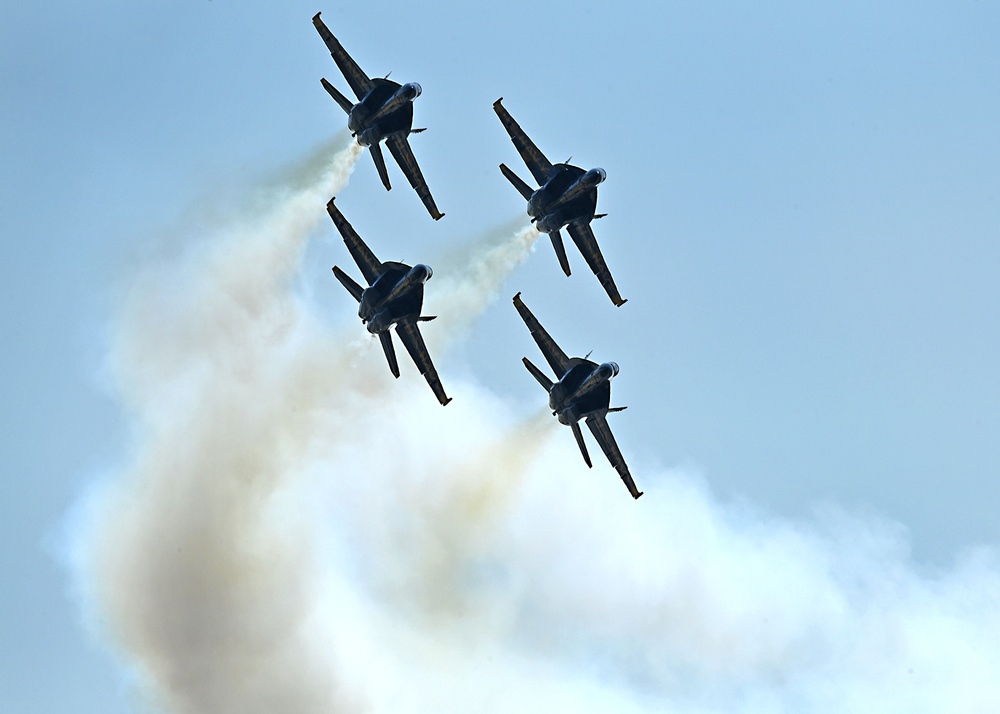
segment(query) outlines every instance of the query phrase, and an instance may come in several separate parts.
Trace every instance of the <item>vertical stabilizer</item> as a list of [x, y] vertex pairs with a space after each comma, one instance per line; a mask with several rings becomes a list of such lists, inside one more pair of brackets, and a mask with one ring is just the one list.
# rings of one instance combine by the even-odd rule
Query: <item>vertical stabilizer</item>
[[562, 236], [559, 229], [548, 233], [561, 268], [566, 276], [570, 276], [571, 272], [564, 246]]
[[391, 333], [387, 330], [378, 334], [391, 372], [395, 378], [399, 378], [400, 374], [392, 340]]
[[391, 190], [391, 186], [388, 175], [386, 166], [380, 145], [376, 143], [369, 146], [370, 151], [381, 180], [386, 190]]
[[585, 462], [589, 468], [592, 468], [592, 463], [588, 451], [584, 442], [581, 429], [578, 422], [574, 422], [570, 424], [572, 431]]

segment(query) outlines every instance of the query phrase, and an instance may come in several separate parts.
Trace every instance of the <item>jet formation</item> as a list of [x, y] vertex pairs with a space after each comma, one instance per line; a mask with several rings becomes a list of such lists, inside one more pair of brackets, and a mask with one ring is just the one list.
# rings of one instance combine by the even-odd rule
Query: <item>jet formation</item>
[[[422, 315], [424, 287], [434, 273], [428, 265], [379, 260], [350, 224], [331, 197], [326, 208], [368, 287], [364, 287], [335, 265], [332, 273], [358, 303], [358, 315], [369, 333], [378, 336], [392, 375], [400, 377], [391, 331], [392, 328], [442, 406], [450, 402], [417, 325], [436, 318]], [[552, 165], [502, 105], [501, 97], [492, 106], [539, 188], [533, 188], [501, 162], [500, 171], [527, 202], [527, 213], [538, 231], [548, 233], [561, 268], [568, 277], [571, 273], [560, 230], [564, 227], [616, 307], [624, 304], [589, 224], [604, 215], [596, 213], [597, 186], [607, 178], [602, 168], [584, 169], [567, 162]], [[385, 189], [392, 189], [380, 146], [384, 142], [433, 219], [442, 218], [406, 138], [425, 129], [413, 129], [413, 101], [422, 93], [419, 83], [401, 85], [386, 78], [369, 79], [317, 14], [313, 18], [314, 25], [358, 100], [355, 104], [323, 77], [321, 84], [348, 116], [348, 128], [359, 144], [369, 149]], [[583, 420], [635, 500], [641, 496], [607, 422], [607, 415], [625, 408], [610, 406], [610, 382], [620, 371], [615, 362], [597, 363], [586, 357], [567, 357], [516, 293], [512, 301], [555, 376], [555, 381], [525, 357], [521, 360], [529, 372], [548, 394], [548, 405], [559, 422], [570, 427], [587, 467], [593, 467], [579, 423]]]

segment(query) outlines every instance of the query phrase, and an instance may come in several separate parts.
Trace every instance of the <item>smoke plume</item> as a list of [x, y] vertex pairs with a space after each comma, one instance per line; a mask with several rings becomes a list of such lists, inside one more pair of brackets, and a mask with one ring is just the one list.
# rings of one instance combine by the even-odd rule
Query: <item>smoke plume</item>
[[[537, 403], [519, 412], [484, 386], [441, 373], [454, 402], [442, 409], [414, 369], [395, 381], [359, 326], [339, 335], [295, 289], [305, 240], [324, 215], [325, 201], [345, 185], [359, 151], [352, 145], [303, 187], [273, 193], [256, 216], [190, 238], [182, 255], [150, 265], [137, 275], [123, 304], [111, 357], [122, 401], [135, 425], [136, 450], [88, 502], [78, 575], [99, 630], [133, 673], [138, 698], [152, 711], [177, 712], [645, 712], [994, 712], [1000, 710], [1000, 570], [992, 550], [969, 553], [947, 572], [921, 573], [909, 559], [902, 529], [876, 520], [829, 512], [810, 523], [785, 522], [718, 504], [695, 476], [629, 458], [648, 495], [634, 503], [599, 454], [591, 471], [584, 467], [572, 439]], [[429, 341], [455, 339], [497, 295], [506, 274], [525, 258], [537, 233], [532, 230], [478, 242], [468, 258], [448, 257], [427, 288], [442, 316], [425, 330]]]

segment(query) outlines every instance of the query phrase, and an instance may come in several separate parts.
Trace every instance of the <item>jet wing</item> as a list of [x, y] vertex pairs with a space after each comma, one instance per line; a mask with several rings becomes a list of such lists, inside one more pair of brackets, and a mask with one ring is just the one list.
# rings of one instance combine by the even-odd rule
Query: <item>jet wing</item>
[[394, 134], [386, 139], [386, 144], [404, 174], [408, 180], [412, 188], [414, 188], [433, 219], [438, 220], [444, 215], [437, 208], [431, 194], [410, 147], [407, 138], [401, 134]]
[[441, 405], [447, 405], [452, 399], [445, 394], [443, 386], [426, 347], [416, 322], [406, 321], [397, 323], [396, 328], [396, 333], [413, 360], [420, 372], [425, 378]]
[[569, 369], [569, 359], [544, 329], [539, 322], [522, 301], [519, 293], [512, 299], [518, 312], [524, 321], [548, 363], [553, 370], [557, 378], [561, 378]]
[[375, 85], [371, 80], [360, 68], [330, 31], [320, 17], [320, 12], [313, 17], [313, 23], [326, 45], [345, 78], [359, 100], [363, 99]]
[[508, 133], [515, 147], [528, 167], [539, 186], [544, 185], [550, 176], [553, 166], [501, 104], [502, 97], [492, 104], [495, 111]]
[[642, 494], [637, 488], [607, 422], [604, 415], [587, 417], [586, 422], [588, 426], [610, 462], [616, 470], [633, 498], [638, 499]]
[[598, 245], [590, 224], [570, 223], [565, 227], [593, 272], [597, 277], [615, 305], [620, 306], [626, 302], [620, 295]]
[[334, 203], [335, 198], [331, 198], [327, 205], [328, 212], [343, 238], [347, 247], [370, 287], [383, 272], [383, 266], [353, 228]]

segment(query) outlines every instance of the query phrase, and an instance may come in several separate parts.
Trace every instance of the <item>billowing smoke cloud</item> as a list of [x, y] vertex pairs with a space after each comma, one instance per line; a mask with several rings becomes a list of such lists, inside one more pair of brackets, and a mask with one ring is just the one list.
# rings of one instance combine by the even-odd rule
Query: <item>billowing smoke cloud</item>
[[[586, 470], [571, 439], [537, 403], [518, 413], [483, 386], [441, 373], [454, 402], [442, 409], [412, 368], [393, 381], [379, 352], [354, 322], [349, 333], [337, 334], [294, 289], [304, 242], [324, 213], [324, 204], [346, 181], [359, 151], [338, 152], [330, 169], [303, 189], [273, 195], [259, 215], [192, 240], [184, 254], [142, 270], [125, 300], [112, 357], [122, 399], [135, 422], [137, 448], [124, 468], [91, 496], [80, 538], [79, 576], [98, 628], [134, 672], [139, 695], [152, 709], [170, 712], [500, 712], [523, 711], [634, 712], [996, 712], [1000, 706], [1000, 569], [992, 552], [971, 553], [946, 572], [922, 573], [910, 562], [901, 529], [866, 518], [829, 514], [810, 524], [783, 522], [717, 504], [694, 476], [629, 459], [648, 495], [634, 503], [602, 460]], [[532, 230], [479, 243], [451, 279], [439, 261], [428, 289], [442, 318], [425, 329], [429, 342], [457, 334], [497, 295], [505, 275], [526, 255], [536, 234]]]

